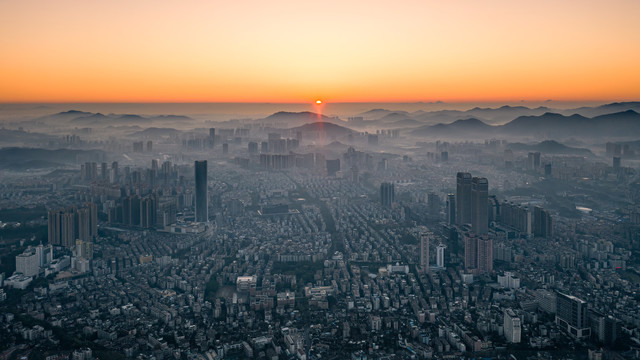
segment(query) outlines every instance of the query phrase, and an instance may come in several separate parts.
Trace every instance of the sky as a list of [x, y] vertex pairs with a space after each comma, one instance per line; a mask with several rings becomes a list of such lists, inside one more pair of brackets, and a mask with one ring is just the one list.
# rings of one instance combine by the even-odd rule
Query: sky
[[535, 0], [453, 0], [337, 1], [271, 0], [267, 1], [125, 0], [0, 0], [0, 102], [312, 102], [319, 98], [325, 102], [502, 101], [539, 101], [547, 99], [565, 101], [620, 101], [640, 99], [640, 0]]

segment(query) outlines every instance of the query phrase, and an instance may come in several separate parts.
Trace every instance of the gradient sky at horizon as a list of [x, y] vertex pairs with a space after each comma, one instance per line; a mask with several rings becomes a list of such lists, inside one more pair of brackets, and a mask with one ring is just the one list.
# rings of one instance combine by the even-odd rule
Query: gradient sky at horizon
[[640, 96], [640, 0], [527, 1], [469, 0], [437, 1], [302, 1], [298, 0], [242, 1], [59, 0], [6, 0], [0, 3], [0, 102], [311, 102], [320, 97], [326, 102], [461, 101], [570, 100], [637, 100]]

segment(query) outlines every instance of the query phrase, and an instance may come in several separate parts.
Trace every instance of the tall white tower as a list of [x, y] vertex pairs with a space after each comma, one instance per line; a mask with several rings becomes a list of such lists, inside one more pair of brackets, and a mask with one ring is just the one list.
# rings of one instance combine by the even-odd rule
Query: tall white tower
[[437, 267], [441, 268], [445, 268], [445, 253], [446, 245], [445, 245], [441, 243], [437, 246], [437, 252], [436, 263]]

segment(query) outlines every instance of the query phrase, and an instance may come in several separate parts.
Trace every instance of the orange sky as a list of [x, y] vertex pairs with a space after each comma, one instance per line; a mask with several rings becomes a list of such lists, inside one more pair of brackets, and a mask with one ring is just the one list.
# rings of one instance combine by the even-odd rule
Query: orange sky
[[0, 0], [0, 102], [312, 102], [318, 97], [330, 102], [370, 101], [415, 101], [588, 100], [638, 100], [640, 96], [640, 0], [499, 1], [495, 0], [407, 1], [335, 1], [271, 0], [267, 1], [69, 0]]

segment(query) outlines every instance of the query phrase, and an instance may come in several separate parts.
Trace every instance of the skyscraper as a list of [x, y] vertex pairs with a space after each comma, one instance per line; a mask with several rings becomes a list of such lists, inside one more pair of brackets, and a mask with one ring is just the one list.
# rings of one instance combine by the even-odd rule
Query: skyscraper
[[428, 201], [428, 209], [429, 217], [435, 220], [439, 221], [440, 211], [440, 197], [436, 194], [432, 192], [430, 192], [427, 197]]
[[436, 264], [438, 268], [445, 268], [445, 248], [446, 250], [447, 246], [441, 243], [436, 247], [437, 253], [436, 260]]
[[488, 234], [488, 182], [486, 178], [477, 177], [473, 177], [471, 189], [471, 215], [472, 231], [478, 235]]
[[519, 343], [521, 340], [521, 324], [520, 319], [511, 308], [504, 309], [504, 319], [503, 323], [504, 333], [507, 342], [512, 343]]
[[194, 168], [195, 166], [195, 218], [196, 222], [208, 222], [208, 206], [207, 183], [207, 161], [205, 160], [203, 161], [195, 161]]
[[447, 197], [447, 224], [452, 225], [456, 223], [456, 199], [455, 194], [448, 194]]
[[385, 183], [387, 182], [380, 184], [380, 191], [381, 203], [383, 207], [387, 207], [388, 208], [392, 207], [392, 206], [395, 201], [395, 188], [393, 183]]
[[478, 236], [472, 234], [468, 234], [464, 236], [465, 252], [465, 269], [476, 274], [487, 274], [493, 272], [493, 240], [487, 235]]
[[487, 274], [493, 272], [493, 240], [489, 236], [485, 234], [477, 238], [477, 273], [482, 274]]
[[429, 246], [431, 233], [420, 233], [420, 267], [422, 272], [427, 273], [429, 270]]
[[613, 170], [614, 172], [618, 172], [620, 170], [621, 164], [621, 159], [618, 155], [617, 157], [613, 157], [613, 162], [612, 167], [613, 165]]
[[87, 241], [92, 241], [97, 235], [97, 205], [88, 202], [84, 207], [79, 209], [75, 208], [50, 210], [48, 212], [48, 238], [51, 245], [70, 247], [75, 246], [76, 239]]
[[557, 293], [557, 305], [555, 322], [561, 329], [574, 338], [582, 338], [590, 336], [590, 329], [587, 323], [587, 317], [588, 311], [586, 302], [574, 296], [561, 293]]
[[457, 175], [456, 200], [456, 224], [460, 225], [470, 223], [471, 221], [471, 185], [472, 179], [471, 174], [462, 172], [458, 172]]
[[541, 207], [537, 206], [534, 207], [533, 226], [533, 232], [536, 237], [550, 238], [553, 236], [553, 224], [551, 216], [549, 212]]
[[478, 240], [476, 236], [466, 234], [464, 237], [464, 243], [465, 249], [464, 256], [465, 262], [464, 262], [466, 270], [475, 270], [477, 267], [477, 263], [478, 257], [477, 259], [478, 247]]

